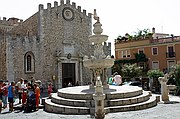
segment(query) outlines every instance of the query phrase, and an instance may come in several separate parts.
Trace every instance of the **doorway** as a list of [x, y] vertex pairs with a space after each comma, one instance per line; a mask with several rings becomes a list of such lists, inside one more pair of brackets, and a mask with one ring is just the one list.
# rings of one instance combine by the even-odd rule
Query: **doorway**
[[75, 75], [75, 63], [62, 63], [62, 88], [68, 87], [68, 85], [69, 81], [72, 85], [75, 85], [75, 80], [76, 82]]

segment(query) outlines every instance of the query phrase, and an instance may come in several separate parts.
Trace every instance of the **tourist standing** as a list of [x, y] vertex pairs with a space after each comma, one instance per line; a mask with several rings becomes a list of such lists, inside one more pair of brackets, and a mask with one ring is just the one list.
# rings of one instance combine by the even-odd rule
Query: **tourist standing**
[[112, 76], [108, 78], [108, 84], [111, 85], [113, 84], [113, 74]]
[[72, 83], [70, 81], [68, 84], [68, 87], [72, 87]]
[[8, 88], [5, 82], [3, 83], [2, 92], [3, 92], [2, 97], [3, 107], [4, 109], [7, 108], [7, 102], [8, 92]]
[[118, 86], [122, 83], [122, 79], [121, 75], [119, 75], [116, 71], [114, 74], [114, 79], [116, 83], [117, 87]]
[[21, 104], [22, 95], [23, 91], [24, 83], [24, 79], [22, 77], [17, 83], [16, 85], [18, 89], [19, 100], [19, 104]]
[[49, 98], [51, 98], [51, 94], [53, 90], [53, 88], [52, 83], [49, 83], [48, 88], [48, 92]]
[[35, 83], [34, 86], [36, 99], [36, 107], [37, 111], [39, 108], [40, 94], [40, 89], [38, 85], [38, 84]]
[[8, 90], [8, 97], [9, 107], [9, 111], [12, 112], [13, 110], [13, 106], [14, 100], [15, 90], [14, 85], [15, 87], [15, 82], [11, 82], [11, 85], [9, 85]]
[[24, 108], [27, 100], [27, 85], [28, 81], [26, 80], [24, 80], [24, 85], [22, 95], [22, 108]]

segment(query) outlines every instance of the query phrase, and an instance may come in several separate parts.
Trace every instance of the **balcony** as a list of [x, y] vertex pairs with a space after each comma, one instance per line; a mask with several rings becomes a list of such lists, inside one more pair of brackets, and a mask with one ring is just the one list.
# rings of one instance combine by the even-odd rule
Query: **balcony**
[[166, 52], [166, 58], [174, 58], [175, 56], [175, 52]]

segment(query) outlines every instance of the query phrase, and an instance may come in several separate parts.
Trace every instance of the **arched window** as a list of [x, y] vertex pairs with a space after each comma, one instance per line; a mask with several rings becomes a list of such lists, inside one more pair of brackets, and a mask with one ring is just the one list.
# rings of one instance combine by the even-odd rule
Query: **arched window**
[[27, 71], [31, 71], [31, 56], [29, 54], [27, 57]]
[[34, 73], [35, 71], [35, 62], [34, 58], [35, 60], [33, 53], [31, 52], [27, 52], [25, 55], [24, 59], [25, 63], [24, 62], [25, 66], [24, 64], [25, 72], [26, 73]]

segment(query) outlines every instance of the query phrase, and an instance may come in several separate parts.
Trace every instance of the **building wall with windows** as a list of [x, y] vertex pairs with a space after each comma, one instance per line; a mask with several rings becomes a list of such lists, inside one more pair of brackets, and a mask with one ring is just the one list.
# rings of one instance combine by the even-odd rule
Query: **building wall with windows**
[[[43, 84], [47, 84], [49, 81], [53, 82], [56, 88], [61, 88], [66, 86], [70, 81], [74, 86], [77, 81], [82, 85], [87, 84], [91, 81], [91, 74], [89, 69], [83, 66], [83, 59], [84, 55], [90, 56], [93, 55], [94, 47], [88, 40], [88, 36], [92, 34], [92, 18], [90, 13], [87, 14], [85, 9], [81, 10], [81, 6], [76, 6], [76, 3], [70, 3], [70, 0], [60, 0], [60, 4], [55, 0], [54, 5], [47, 3], [47, 8], [44, 8], [44, 5], [39, 5], [39, 10], [25, 21], [20, 20], [19, 24], [17, 24], [14, 21], [10, 30], [5, 32], [1, 30], [0, 33], [1, 52], [0, 53], [0, 78], [5, 80], [7, 79], [10, 81], [17, 81], [22, 78], [29, 80], [33, 77], [38, 80], [41, 80]], [[104, 43], [105, 55], [110, 55], [111, 49], [111, 43]], [[9, 22], [8, 20], [4, 20], [2, 23]], [[1, 21], [0, 26], [2, 26]], [[5, 26], [9, 27], [8, 25]]]
[[[180, 61], [180, 53], [178, 53], [180, 50], [180, 36], [167, 36], [166, 34], [166, 37], [158, 38], [147, 39], [132, 41], [130, 41], [115, 43], [115, 56], [116, 60], [125, 60], [134, 59], [135, 57], [135, 55], [133, 54], [143, 52], [146, 56], [147, 59], [148, 57], [148, 61], [145, 63], [148, 65], [149, 69], [159, 69], [162, 71], [166, 71], [170, 70], [171, 67], [176, 64]], [[127, 50], [129, 55], [130, 53], [130, 56], [127, 55]], [[124, 56], [123, 54], [124, 52]]]

